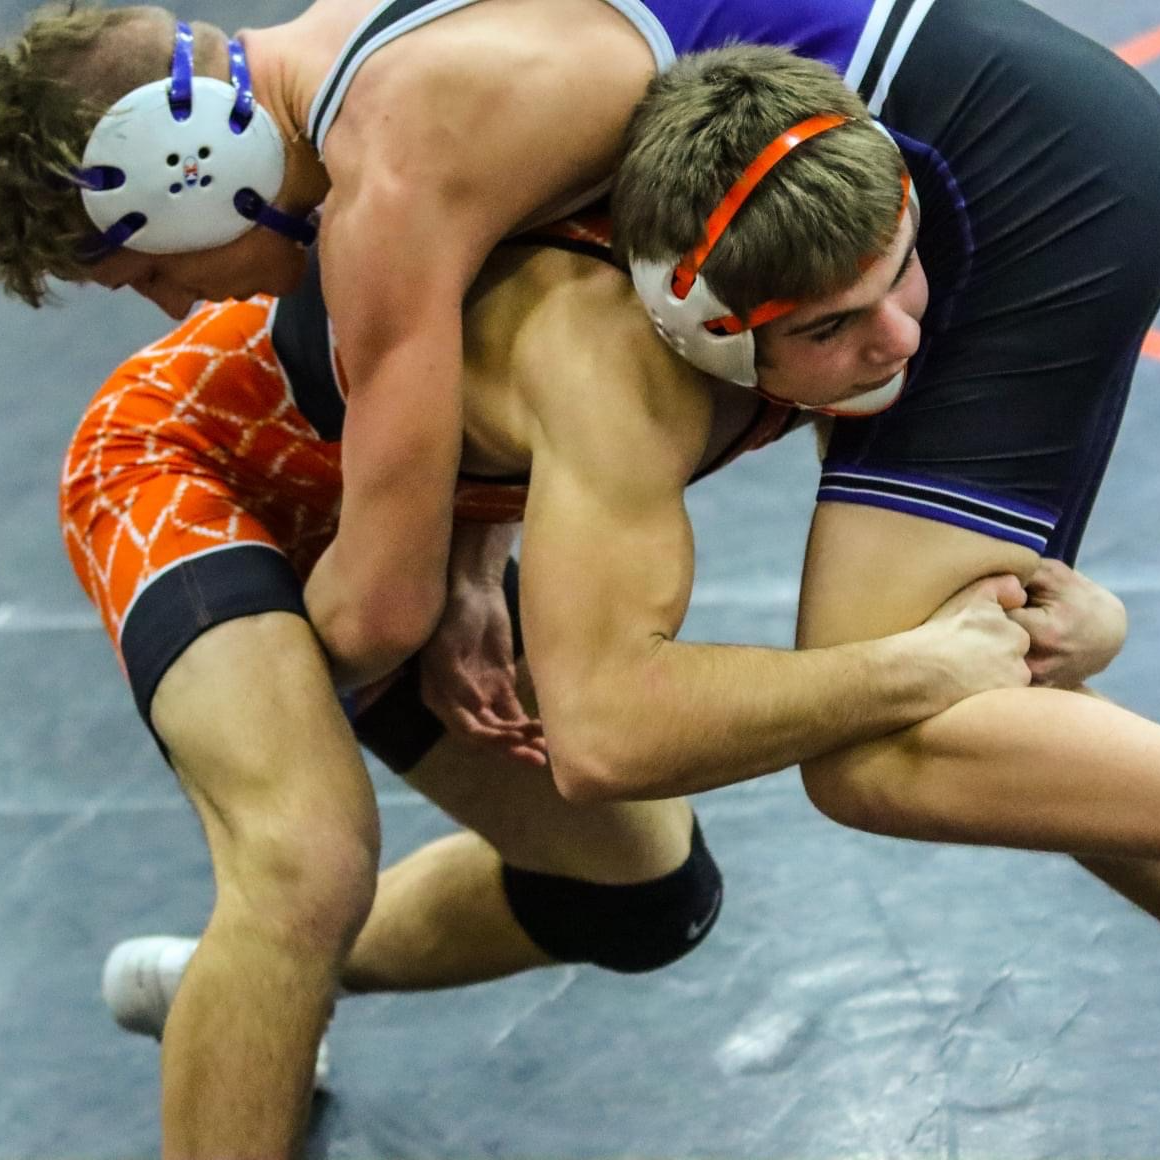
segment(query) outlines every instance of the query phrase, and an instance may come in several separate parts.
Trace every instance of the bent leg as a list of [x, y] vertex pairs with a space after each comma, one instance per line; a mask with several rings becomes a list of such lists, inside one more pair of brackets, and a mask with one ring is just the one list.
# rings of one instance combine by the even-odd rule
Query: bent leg
[[292, 1155], [306, 1125], [315, 1053], [331, 1009], [340, 966], [371, 906], [379, 845], [377, 808], [361, 754], [334, 694], [326, 663], [310, 626], [299, 616], [278, 612], [227, 621], [199, 636], [166, 672], [152, 701], [152, 721], [206, 830], [217, 890], [213, 913], [169, 1014], [162, 1048], [163, 1124], [166, 1156], [271, 1158]]
[[[1113, 857], [1160, 857], [1160, 725], [1077, 691], [1023, 688], [980, 694], [916, 726], [870, 744], [826, 756], [802, 768], [808, 794], [823, 812], [842, 823], [884, 834], [938, 841], [1003, 845]], [[809, 647], [887, 634], [917, 624], [958, 587], [988, 573], [1014, 571], [1029, 575], [1035, 558], [999, 541], [931, 521], [845, 504], [821, 504], [816, 514], [807, 560], [800, 620], [800, 644]], [[865, 577], [889, 578], [889, 582], [866, 584]], [[896, 560], [913, 561], [899, 572]]]
[[[683, 868], [691, 857], [693, 822], [690, 807], [681, 800], [577, 806], [564, 801], [555, 788], [550, 771], [510, 761], [446, 737], [437, 743], [409, 775], [409, 782], [466, 829], [428, 845], [380, 874], [374, 907], [352, 953], [342, 981], [352, 990], [421, 989], [472, 983], [556, 962], [531, 936], [512, 911], [512, 880], [521, 880], [525, 899], [557, 879], [598, 887], [649, 886]], [[705, 914], [698, 911], [682, 924], [693, 927], [699, 943]]]
[[818, 808], [837, 821], [877, 833], [924, 840], [995, 845], [1092, 855], [1160, 857], [1160, 726], [1118, 707], [1065, 690], [1021, 689], [978, 695], [929, 720], [886, 739], [819, 759], [803, 770], [807, 791]]

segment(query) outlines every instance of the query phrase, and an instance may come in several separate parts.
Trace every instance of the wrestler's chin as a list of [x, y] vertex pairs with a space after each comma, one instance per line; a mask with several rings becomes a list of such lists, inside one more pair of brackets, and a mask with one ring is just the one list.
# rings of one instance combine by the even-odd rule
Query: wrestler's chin
[[307, 250], [296, 247], [279, 257], [279, 261], [262, 272], [261, 284], [255, 292], [262, 292], [275, 296], [282, 296], [290, 293], [297, 288], [305, 273], [307, 258]]

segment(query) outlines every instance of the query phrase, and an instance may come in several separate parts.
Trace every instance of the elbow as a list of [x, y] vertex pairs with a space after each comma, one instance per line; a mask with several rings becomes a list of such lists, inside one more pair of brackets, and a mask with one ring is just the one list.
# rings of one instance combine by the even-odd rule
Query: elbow
[[636, 657], [618, 658], [604, 655], [596, 665], [563, 665], [557, 674], [547, 665], [535, 674], [540, 712], [557, 791], [569, 802], [582, 805], [670, 798], [689, 791], [690, 763], [674, 742], [669, 720], [677, 699], [668, 695], [655, 667], [639, 664]]
[[543, 713], [544, 726], [555, 784], [562, 797], [572, 804], [585, 805], [667, 796], [657, 771], [655, 756], [648, 754], [647, 747], [631, 742], [631, 731], [619, 728], [609, 718], [583, 711], [571, 715], [567, 722]]
[[372, 630], [384, 651], [403, 657], [416, 653], [428, 642], [438, 626], [445, 606], [446, 587], [442, 585], [433, 585], [428, 588], [410, 593], [390, 602], [385, 609], [379, 601], [368, 613], [376, 627]]
[[362, 598], [353, 593], [330, 607], [324, 617], [315, 619], [315, 627], [339, 674], [359, 682], [383, 677], [425, 645], [438, 623], [443, 605], [443, 590], [437, 589], [421, 592], [395, 594], [390, 600]]
[[574, 759], [567, 755], [559, 759], [548, 745], [552, 754], [553, 779], [561, 796], [572, 805], [592, 805], [626, 800], [631, 797], [630, 787], [614, 768], [586, 758]]

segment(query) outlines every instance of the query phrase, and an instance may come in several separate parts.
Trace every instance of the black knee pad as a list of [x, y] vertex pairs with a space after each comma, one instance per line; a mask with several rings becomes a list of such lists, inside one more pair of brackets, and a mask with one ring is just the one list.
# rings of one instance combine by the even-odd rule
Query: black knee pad
[[544, 952], [563, 962], [588, 962], [623, 974], [651, 971], [674, 962], [699, 945], [714, 925], [721, 906], [723, 885], [720, 873], [694, 818], [690, 856], [680, 867], [658, 879], [630, 885], [604, 885], [503, 866], [503, 882], [510, 907], [525, 932]]

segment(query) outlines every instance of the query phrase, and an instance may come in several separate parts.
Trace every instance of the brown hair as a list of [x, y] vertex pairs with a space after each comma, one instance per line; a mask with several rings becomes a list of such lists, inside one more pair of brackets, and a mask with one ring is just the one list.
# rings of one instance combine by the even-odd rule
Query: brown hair
[[709, 286], [731, 311], [742, 316], [769, 298], [809, 299], [827, 295], [855, 283], [868, 260], [884, 255], [897, 231], [903, 163], [897, 149], [874, 127], [865, 106], [829, 66], [774, 46], [737, 45], [684, 57], [653, 80], [629, 125], [625, 155], [612, 193], [614, 237], [621, 256], [674, 261], [702, 241], [706, 220], [738, 177], [772, 140], [799, 122], [818, 113], [842, 114], [851, 120], [806, 141], [781, 160], [745, 201], [702, 267]]
[[38, 307], [48, 294], [47, 278], [82, 279], [85, 268], [77, 253], [95, 235], [72, 177], [93, 127], [108, 108], [132, 89], [167, 75], [173, 42], [174, 18], [163, 9], [148, 7], [103, 8], [49, 3], [33, 13], [23, 33], [0, 50], [0, 279], [6, 292]]

